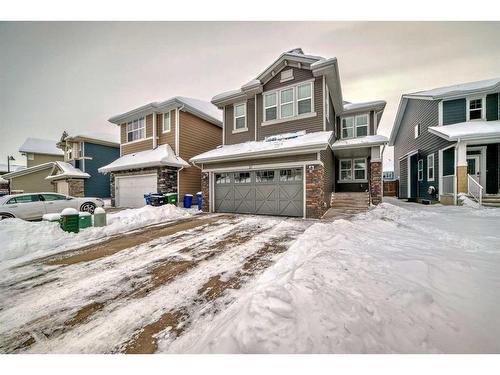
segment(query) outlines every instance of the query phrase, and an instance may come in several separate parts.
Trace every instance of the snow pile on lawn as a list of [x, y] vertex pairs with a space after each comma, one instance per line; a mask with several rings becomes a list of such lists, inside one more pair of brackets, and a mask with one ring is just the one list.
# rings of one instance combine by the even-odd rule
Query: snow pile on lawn
[[469, 198], [466, 193], [461, 193], [459, 194], [458, 195], [458, 199], [461, 203], [464, 206], [474, 208], [482, 208], [482, 206], [478, 203]]
[[359, 353], [480, 352], [485, 353], [500, 352], [500, 272], [500, 232], [500, 209], [475, 210], [465, 207], [407, 205], [403, 208], [386, 203], [352, 220], [337, 220], [331, 223], [319, 223], [310, 227], [280, 259], [249, 286], [232, 294], [238, 300], [215, 318], [209, 315], [165, 350], [171, 352], [262, 353]]
[[41, 222], [29, 222], [19, 219], [8, 219], [0, 221], [0, 242], [1, 246], [0, 257], [0, 269], [9, 267], [16, 263], [21, 263], [37, 257], [53, 254], [73, 248], [83, 246], [101, 238], [140, 228], [144, 226], [189, 217], [200, 212], [196, 209], [184, 209], [171, 205], [166, 205], [158, 207], [147, 206], [136, 209], [128, 209], [107, 215], [108, 226], [102, 227], [82, 229], [78, 234], [64, 232], [57, 223]]

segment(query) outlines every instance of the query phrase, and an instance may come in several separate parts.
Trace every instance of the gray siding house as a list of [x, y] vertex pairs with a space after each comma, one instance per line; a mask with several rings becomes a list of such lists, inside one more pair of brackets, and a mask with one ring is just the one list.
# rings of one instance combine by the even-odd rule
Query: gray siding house
[[381, 202], [382, 186], [382, 147], [388, 142], [387, 138], [376, 134], [386, 103], [382, 101], [359, 103], [350, 103], [343, 100], [337, 59], [308, 55], [299, 48], [284, 52], [254, 79], [238, 89], [216, 95], [211, 102], [223, 111], [223, 127], [222, 146], [189, 159], [202, 170], [202, 192], [205, 212], [230, 212], [320, 218], [330, 206], [333, 192], [345, 192], [362, 193], [374, 204]]
[[402, 96], [389, 144], [394, 147], [395, 176], [400, 182], [399, 197], [417, 201], [425, 200], [438, 201], [447, 204], [456, 204], [458, 194], [462, 193], [467, 194], [481, 203], [492, 204], [497, 200], [500, 187], [500, 79], [490, 79], [406, 94]]

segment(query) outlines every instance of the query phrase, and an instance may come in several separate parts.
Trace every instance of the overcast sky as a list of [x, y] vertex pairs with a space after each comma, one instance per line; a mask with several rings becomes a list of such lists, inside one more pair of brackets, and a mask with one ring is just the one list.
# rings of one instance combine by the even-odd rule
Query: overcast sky
[[65, 23], [3, 22], [0, 27], [0, 163], [6, 163], [6, 155], [13, 154], [17, 162], [26, 163], [17, 151], [27, 136], [58, 140], [63, 130], [74, 134], [80, 131], [118, 133], [118, 128], [106, 121], [109, 117], [153, 101], [164, 100], [177, 95], [189, 96], [207, 100], [220, 92], [237, 88], [255, 77], [283, 52], [299, 46], [307, 53], [338, 58], [344, 99], [351, 101], [384, 100], [388, 102], [379, 130], [380, 134], [389, 135], [401, 94], [446, 85], [489, 78], [500, 77], [500, 23], [490, 22], [421, 22], [399, 23], [384, 22], [370, 23], [348, 22], [249, 22], [243, 23], [203, 22], [127, 22], [107, 23], [91, 22]]

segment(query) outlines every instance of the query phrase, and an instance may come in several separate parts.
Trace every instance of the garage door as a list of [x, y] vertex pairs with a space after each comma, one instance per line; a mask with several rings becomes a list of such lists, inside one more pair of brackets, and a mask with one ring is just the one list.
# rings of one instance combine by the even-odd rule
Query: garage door
[[118, 177], [115, 178], [115, 203], [117, 207], [126, 207], [135, 208], [145, 206], [144, 194], [145, 194], [157, 191], [157, 178], [156, 174], [149, 174], [147, 175], [142, 175]]
[[303, 217], [303, 177], [302, 168], [292, 168], [284, 169], [219, 173], [214, 173], [215, 212], [226, 212]]

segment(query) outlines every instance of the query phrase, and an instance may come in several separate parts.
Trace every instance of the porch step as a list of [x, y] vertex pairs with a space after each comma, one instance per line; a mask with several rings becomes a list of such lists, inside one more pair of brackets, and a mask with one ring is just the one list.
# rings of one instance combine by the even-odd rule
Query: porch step
[[496, 207], [500, 208], [500, 202], [491, 203], [489, 202], [484, 202], [483, 200], [482, 204], [483, 206], [488, 207]]
[[369, 192], [352, 193], [354, 192], [347, 192], [345, 193], [332, 193], [331, 202], [331, 207], [334, 209], [342, 210], [347, 213], [357, 213], [365, 211], [369, 208]]
[[[488, 207], [500, 207], [500, 195], [483, 195], [482, 200], [482, 205]], [[476, 199], [469, 195], [469, 198], [473, 200], [475, 200]]]

